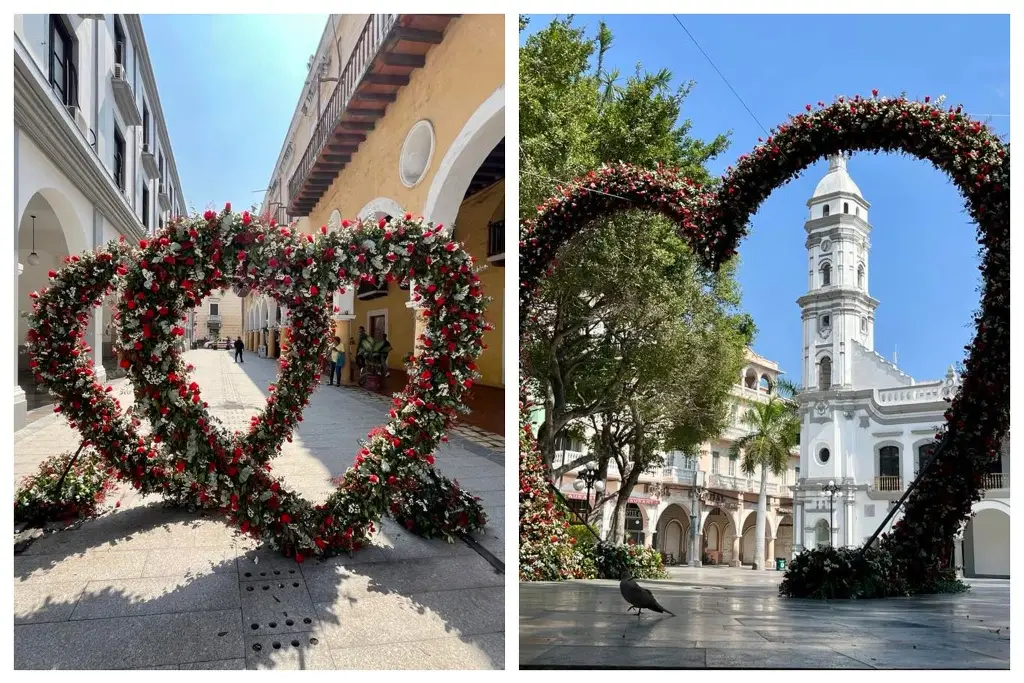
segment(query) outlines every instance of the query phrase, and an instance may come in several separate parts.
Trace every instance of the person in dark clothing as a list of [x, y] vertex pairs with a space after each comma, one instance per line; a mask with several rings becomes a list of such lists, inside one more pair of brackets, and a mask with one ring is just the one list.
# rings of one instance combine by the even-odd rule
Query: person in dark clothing
[[244, 363], [243, 353], [244, 349], [244, 344], [240, 336], [234, 341], [235, 357], [235, 361]]
[[365, 357], [362, 350], [363, 341], [367, 336], [364, 326], [359, 326], [358, 331], [358, 335], [356, 345], [356, 356], [357, 366], [361, 371], [365, 365]]

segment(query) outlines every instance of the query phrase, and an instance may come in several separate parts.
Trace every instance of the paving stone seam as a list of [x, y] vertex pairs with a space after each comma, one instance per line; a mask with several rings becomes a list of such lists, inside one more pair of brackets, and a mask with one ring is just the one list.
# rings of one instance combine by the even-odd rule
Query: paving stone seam
[[[113, 616], [102, 616], [77, 619], [70, 618], [56, 621], [50, 621], [30, 622], [19, 624], [15, 624], [15, 628], [21, 628], [33, 626], [39, 624], [56, 624], [60, 623], [77, 624], [95, 621], [107, 621], [121, 619], [132, 619], [189, 614], [221, 613], [231, 611], [237, 611], [241, 620], [241, 608], [229, 607], [230, 608], [184, 610], [176, 611], [144, 613], [138, 614], [125, 614]], [[79, 604], [76, 601], [76, 610]]]

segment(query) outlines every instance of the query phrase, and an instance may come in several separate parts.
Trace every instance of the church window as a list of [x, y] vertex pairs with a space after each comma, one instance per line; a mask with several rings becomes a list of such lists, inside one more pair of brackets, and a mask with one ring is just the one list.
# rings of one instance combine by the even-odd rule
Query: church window
[[819, 390], [825, 391], [831, 388], [832, 370], [832, 366], [831, 359], [827, 356], [822, 358], [819, 364]]
[[829, 537], [830, 533], [830, 529], [827, 521], [821, 518], [815, 525], [815, 542], [817, 547], [824, 547], [830, 545]]
[[849, 204], [845, 201], [843, 205], [843, 210], [844, 214], [849, 214]]
[[879, 449], [879, 476], [884, 477], [896, 477], [900, 476], [900, 458], [899, 447], [891, 445], [884, 446]]
[[830, 209], [829, 210], [829, 205], [826, 204], [823, 208], [823, 212], [822, 216], [824, 217], [828, 217]]
[[863, 317], [861, 317], [860, 322], [860, 329], [862, 334], [867, 334], [867, 319]]
[[820, 326], [822, 330], [830, 328], [830, 315], [822, 315], [821, 318]]
[[855, 216], [859, 217], [859, 207], [855, 207]]
[[918, 447], [917, 461], [914, 474], [916, 478], [920, 471], [928, 462], [937, 446], [937, 442], [931, 442]]
[[857, 287], [863, 289], [864, 287], [864, 279], [865, 275], [864, 264], [859, 264], [857, 272]]
[[821, 280], [822, 286], [829, 286], [831, 283], [831, 265], [827, 262], [821, 266]]
[[830, 452], [828, 448], [822, 448], [819, 450], [818, 457], [820, 464], [825, 464], [829, 461], [830, 457]]

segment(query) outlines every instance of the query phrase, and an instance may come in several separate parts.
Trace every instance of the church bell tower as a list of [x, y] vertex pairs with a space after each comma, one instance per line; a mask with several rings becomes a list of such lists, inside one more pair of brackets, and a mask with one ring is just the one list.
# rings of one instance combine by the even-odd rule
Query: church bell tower
[[808, 391], [852, 389], [854, 380], [852, 373], [853, 341], [873, 351], [874, 312], [879, 302], [868, 295], [870, 249], [868, 211], [870, 206], [849, 174], [846, 154], [829, 157], [829, 170], [819, 182], [807, 204], [810, 213], [805, 223], [808, 266], [808, 293], [796, 300], [802, 311], [803, 343], [801, 384]]

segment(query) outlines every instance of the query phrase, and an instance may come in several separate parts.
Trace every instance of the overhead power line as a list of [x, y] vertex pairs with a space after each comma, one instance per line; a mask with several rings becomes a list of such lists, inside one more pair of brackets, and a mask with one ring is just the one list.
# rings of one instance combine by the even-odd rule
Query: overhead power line
[[766, 135], [770, 135], [769, 131], [764, 127], [733, 86], [729, 82], [721, 71], [706, 52], [699, 44], [694, 37], [681, 21], [677, 15], [673, 14], [672, 16], [712, 67], [731, 91], [747, 112], [762, 130]]

